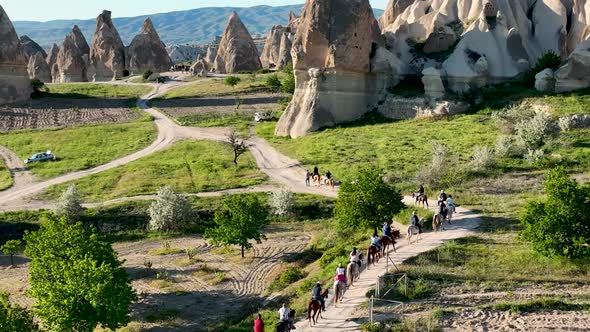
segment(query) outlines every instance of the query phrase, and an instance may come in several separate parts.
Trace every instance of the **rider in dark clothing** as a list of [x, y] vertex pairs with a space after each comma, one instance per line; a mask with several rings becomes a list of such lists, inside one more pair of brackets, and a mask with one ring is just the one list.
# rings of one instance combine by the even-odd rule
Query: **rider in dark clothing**
[[325, 301], [321, 294], [322, 293], [322, 289], [321, 282], [318, 281], [314, 287], [312, 293], [312, 298], [319, 301], [321, 305], [322, 311], [325, 311]]
[[332, 174], [331, 174], [329, 170], [326, 172], [326, 177], [327, 179], [331, 179]]
[[388, 236], [393, 242], [393, 236], [391, 228], [391, 222], [385, 222], [383, 226], [383, 235]]
[[441, 192], [439, 196], [438, 203], [439, 204], [441, 204], [441, 202], [446, 202], [447, 200], [447, 194], [443, 191], [445, 190], [441, 190]]
[[411, 223], [411, 225], [418, 228], [419, 229], [419, 233], [422, 233], [422, 229], [419, 218], [416, 213], [416, 211], [414, 211], [410, 219]]
[[446, 204], [443, 202], [441, 202], [440, 205], [439, 210], [439, 214], [443, 216], [443, 218], [445, 218], [446, 220], [447, 214]]
[[425, 190], [422, 184], [421, 184], [419, 189], [418, 192], [418, 196], [423, 196], [425, 192]]
[[313, 175], [315, 176], [319, 175], [319, 171], [317, 166], [315, 166], [313, 170]]

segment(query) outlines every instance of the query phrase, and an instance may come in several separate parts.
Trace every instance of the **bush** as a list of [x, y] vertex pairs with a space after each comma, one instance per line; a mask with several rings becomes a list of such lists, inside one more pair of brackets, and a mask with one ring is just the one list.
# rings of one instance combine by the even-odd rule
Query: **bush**
[[527, 149], [535, 149], [543, 146], [551, 134], [551, 122], [548, 114], [542, 111], [537, 111], [533, 117], [529, 119], [523, 119], [516, 125], [517, 137], [520, 144]]
[[151, 70], [147, 70], [143, 73], [142, 77], [144, 80], [148, 80], [153, 73]]
[[298, 281], [305, 278], [306, 274], [301, 268], [297, 267], [290, 267], [276, 278], [273, 280], [268, 289], [272, 291], [277, 291], [281, 290]]
[[161, 231], [166, 232], [173, 231], [177, 231], [183, 228], [186, 224], [194, 215], [191, 205], [184, 196], [174, 193], [170, 187], [166, 186], [159, 189], [157, 193], [158, 197], [151, 205], [149, 209], [150, 219], [151, 217], [148, 228], [153, 231]]
[[531, 242], [533, 249], [546, 256], [558, 255], [573, 258], [585, 258], [590, 257], [590, 210], [590, 204], [586, 201], [590, 195], [590, 186], [579, 185], [576, 181], [569, 178], [564, 168], [558, 168], [547, 172], [545, 186], [547, 197], [545, 201], [530, 202], [526, 207], [525, 212], [521, 218], [523, 229], [520, 234], [524, 239]]
[[31, 81], [31, 87], [33, 90], [33, 96], [37, 96], [39, 95], [46, 90], [45, 87], [45, 83], [38, 79], [34, 79], [32, 80]]
[[23, 331], [32, 332], [39, 331], [38, 325], [34, 321], [33, 315], [24, 308], [16, 304], [10, 304], [8, 295], [4, 293], [0, 293], [0, 331], [7, 332], [19, 332]]
[[260, 69], [256, 72], [259, 74], [265, 74], [272, 73], [273, 71], [269, 69]]
[[474, 150], [471, 162], [470, 164], [473, 169], [477, 171], [481, 171], [489, 169], [493, 167], [496, 163], [494, 155], [494, 150], [489, 147], [476, 147]]
[[345, 247], [341, 245], [326, 250], [323, 254], [319, 261], [321, 267], [324, 268], [331, 264], [338, 258], [343, 257], [347, 257], [348, 253]]
[[447, 167], [448, 151], [447, 147], [443, 144], [438, 142], [432, 142], [433, 155], [431, 163], [420, 169], [417, 173], [416, 177], [418, 182], [423, 183], [429, 186], [434, 187], [439, 186], [445, 170]]
[[570, 116], [567, 116], [559, 118], [558, 125], [560, 129], [560, 131], [565, 132], [567, 132], [571, 130], [572, 125], [573, 121], [571, 117]]
[[267, 78], [265, 84], [269, 89], [275, 92], [277, 92], [281, 90], [282, 84], [279, 78], [279, 77], [275, 74], [268, 77]]
[[512, 137], [503, 135], [497, 138], [494, 150], [496, 156], [500, 158], [509, 157], [511, 154], [513, 146], [512, 145], [513, 140]]
[[72, 184], [64, 191], [57, 204], [55, 210], [55, 215], [59, 217], [63, 217], [73, 222], [78, 220], [81, 215], [83, 211], [82, 202], [80, 195], [77, 190], [75, 185]]
[[540, 162], [543, 158], [544, 156], [544, 151], [540, 149], [528, 149], [524, 157], [530, 165], [531, 164], [536, 164]]
[[241, 80], [241, 78], [236, 76], [227, 76], [224, 80], [224, 84], [232, 87], [236, 86]]
[[552, 51], [548, 51], [539, 58], [537, 63], [535, 67], [525, 74], [524, 78], [524, 82], [527, 86], [534, 87], [535, 81], [535, 76], [542, 71], [549, 68], [554, 69], [558, 68], [561, 64], [561, 60], [559, 56]]
[[295, 77], [292, 65], [288, 65], [283, 70], [286, 75], [286, 77], [282, 82], [281, 92], [290, 94], [294, 94], [294, 93], [296, 86]]
[[282, 191], [277, 191], [269, 194], [269, 205], [271, 209], [272, 214], [283, 217], [289, 215], [293, 207], [293, 192], [286, 190], [280, 190]]

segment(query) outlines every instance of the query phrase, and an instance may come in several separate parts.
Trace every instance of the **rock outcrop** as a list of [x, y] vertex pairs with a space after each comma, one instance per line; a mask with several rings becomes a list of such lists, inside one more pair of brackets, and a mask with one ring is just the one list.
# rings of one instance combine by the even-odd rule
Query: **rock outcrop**
[[28, 69], [29, 79], [36, 79], [41, 81], [45, 83], [52, 83], [51, 70], [45, 59], [41, 53], [36, 53], [30, 57], [29, 56]]
[[77, 25], [74, 25], [73, 29], [72, 30], [75, 45], [78, 47], [82, 56], [87, 55], [89, 55], [90, 51], [90, 49], [86, 39], [80, 29]]
[[114, 26], [111, 17], [111, 12], [105, 10], [97, 18], [96, 31], [93, 37], [90, 48], [88, 74], [89, 81], [110, 81], [124, 76], [125, 69], [125, 49], [118, 32]]
[[414, 0], [389, 0], [388, 4], [382, 16], [380, 17], [379, 22], [381, 27], [384, 28], [395, 22], [398, 16], [402, 14], [408, 7], [414, 3]]
[[217, 55], [217, 48], [213, 47], [214, 46], [209, 46], [207, 50], [206, 56], [205, 56], [204, 60], [209, 64], [213, 64]]
[[141, 32], [132, 41], [128, 50], [128, 68], [131, 74], [141, 74], [148, 70], [155, 72], [162, 72], [169, 71], [173, 63], [169, 56], [165, 46], [162, 42], [149, 17], [144, 22]]
[[173, 63], [190, 62], [194, 61], [200, 56], [198, 55], [204, 54], [202, 48], [197, 45], [171, 45], [166, 47], [169, 56]]
[[256, 71], [262, 68], [257, 48], [253, 41], [251, 36], [236, 12], [232, 12], [220, 43], [214, 65], [216, 73], [236, 73], [242, 71]]
[[384, 93], [388, 83], [393, 81], [392, 77], [398, 68], [398, 58], [383, 47], [379, 26], [368, 0], [308, 0], [305, 5], [293, 44], [292, 54], [296, 80], [296, 88], [293, 99], [281, 118], [276, 128], [276, 135], [283, 136], [299, 137], [321, 128], [358, 119], [374, 108], [380, 99], [384, 99]]
[[268, 69], [274, 69], [272, 68], [282, 69], [287, 64], [291, 62], [290, 50], [291, 48], [291, 42], [289, 38], [289, 32], [288, 28], [279, 25], [277, 26], [273, 26], [267, 37], [263, 51], [260, 60], [261, 58], [262, 67]]
[[28, 78], [27, 67], [28, 63], [13, 25], [8, 16], [0, 4], [0, 103], [7, 103], [25, 100], [29, 99], [32, 91], [29, 76]]
[[433, 67], [430, 67], [425, 69], [422, 73], [422, 81], [424, 86], [425, 94], [430, 100], [435, 100], [439, 99], [445, 95], [445, 89], [444, 84], [442, 78], [444, 77], [443, 73], [439, 70]]
[[50, 69], [51, 68], [52, 68], [55, 63], [57, 62], [57, 58], [59, 51], [59, 47], [58, 45], [54, 43], [49, 52], [46, 58], [46, 61]]
[[29, 58], [37, 53], [41, 53], [44, 58], [46, 58], [47, 54], [43, 48], [30, 38], [28, 36], [24, 35], [20, 37], [20, 41], [23, 52], [27, 58]]
[[575, 50], [571, 54], [564, 65], [555, 71], [555, 92], [565, 92], [590, 87], [590, 38], [577, 46]]
[[296, 13], [290, 12], [289, 17], [289, 19], [287, 27], [288, 30], [291, 35], [295, 35], [297, 31], [297, 29], [302, 19], [295, 14]]
[[538, 73], [535, 77], [535, 89], [539, 91], [547, 93], [551, 93], [555, 91], [555, 86], [556, 82], [553, 69], [548, 68]]
[[80, 50], [76, 42], [76, 34], [72, 30], [65, 38], [59, 50], [56, 63], [51, 68], [53, 82], [60, 83], [79, 82], [83, 82], [87, 81], [87, 61], [85, 61], [85, 57]]
[[205, 77], [207, 76], [208, 69], [208, 65], [206, 61], [202, 58], [200, 58], [191, 66], [190, 71], [194, 76]]

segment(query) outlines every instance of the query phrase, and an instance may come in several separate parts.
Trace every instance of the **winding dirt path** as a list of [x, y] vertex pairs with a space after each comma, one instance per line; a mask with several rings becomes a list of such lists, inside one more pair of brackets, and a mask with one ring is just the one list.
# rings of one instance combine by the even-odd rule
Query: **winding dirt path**
[[23, 161], [11, 150], [3, 146], [0, 146], [0, 157], [4, 160], [7, 167], [13, 179], [13, 184], [11, 188], [21, 188], [31, 184], [35, 181], [35, 178], [30, 171], [27, 170]]

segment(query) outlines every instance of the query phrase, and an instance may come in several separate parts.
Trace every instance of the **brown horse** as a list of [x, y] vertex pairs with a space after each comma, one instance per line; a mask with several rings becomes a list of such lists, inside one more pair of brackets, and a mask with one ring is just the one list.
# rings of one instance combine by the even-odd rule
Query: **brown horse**
[[314, 175], [312, 176], [313, 182], [317, 187], [319, 187], [321, 186], [321, 175]]
[[374, 264], [379, 261], [380, 256], [380, 252], [376, 246], [374, 245], [370, 245], [367, 251], [367, 259], [368, 257], [367, 269], [368, 269], [372, 261]]
[[389, 245], [392, 245], [393, 247], [394, 252], [396, 252], [395, 241], [396, 240], [394, 240], [388, 236], [383, 235], [379, 240], [382, 246], [381, 255], [383, 257], [385, 256], [387, 249]]
[[334, 191], [335, 183], [334, 179], [331, 178], [326, 180], [326, 186], [327, 186], [331, 187], [332, 191], [333, 189]]
[[433, 224], [432, 222], [433, 230], [436, 232], [444, 230], [443, 223], [443, 222], [445, 218], [440, 214], [436, 214], [433, 218]]
[[[308, 314], [307, 318], [309, 321], [311, 327], [312, 325], [312, 320], [314, 325], [317, 323], [318, 319], [322, 317], [321, 314], [321, 304], [319, 301], [315, 299], [311, 299], [309, 303], [308, 304]], [[328, 289], [327, 287], [321, 295], [324, 299], [325, 300], [327, 300], [328, 296]]]
[[417, 193], [412, 193], [412, 197], [415, 198], [415, 205], [419, 205], [422, 204], [423, 209], [426, 205], [426, 208], [430, 208], [429, 207], [428, 199], [426, 194], [421, 195], [415, 194]]

